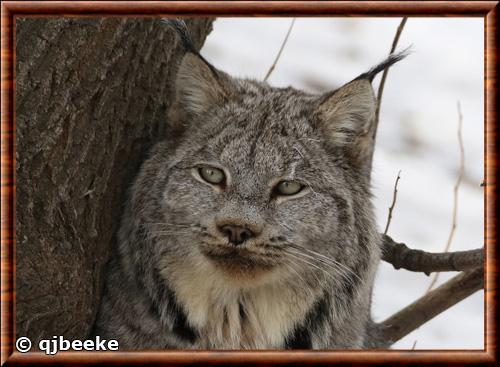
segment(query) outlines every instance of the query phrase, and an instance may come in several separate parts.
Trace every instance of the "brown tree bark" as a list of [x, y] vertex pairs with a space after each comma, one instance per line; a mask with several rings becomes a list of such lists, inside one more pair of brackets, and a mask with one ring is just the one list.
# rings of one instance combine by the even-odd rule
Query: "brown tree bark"
[[[177, 65], [184, 53], [175, 34], [156, 19], [108, 18], [18, 18], [16, 24], [16, 211], [16, 336], [27, 336], [33, 341], [59, 334], [69, 338], [85, 338], [93, 322], [99, 300], [104, 265], [108, 257], [113, 234], [117, 227], [126, 191], [150, 147], [165, 134], [166, 112], [170, 104]], [[201, 47], [212, 26], [211, 19], [188, 20], [189, 29], [197, 47]]]

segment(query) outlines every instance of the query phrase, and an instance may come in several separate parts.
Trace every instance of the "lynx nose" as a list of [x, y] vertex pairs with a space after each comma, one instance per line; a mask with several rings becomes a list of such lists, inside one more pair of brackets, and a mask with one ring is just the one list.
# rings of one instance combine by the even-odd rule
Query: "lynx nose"
[[230, 243], [237, 246], [241, 244], [247, 240], [255, 235], [251, 230], [247, 228], [242, 226], [232, 225], [222, 225], [224, 226], [219, 226], [219, 230], [228, 238]]

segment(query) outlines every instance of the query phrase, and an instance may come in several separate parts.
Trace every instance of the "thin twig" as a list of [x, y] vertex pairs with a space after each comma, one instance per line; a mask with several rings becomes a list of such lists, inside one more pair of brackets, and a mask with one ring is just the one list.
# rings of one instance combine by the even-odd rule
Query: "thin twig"
[[380, 348], [386, 348], [410, 333], [433, 318], [446, 310], [484, 287], [484, 271], [482, 267], [461, 273], [442, 285], [422, 297], [413, 303], [382, 322], [377, 324], [377, 339], [373, 342]]
[[[378, 90], [377, 97], [377, 104], [373, 131], [372, 135], [375, 140], [375, 138], [379, 121], [379, 117], [380, 109], [383, 93], [385, 83], [389, 69], [390, 68], [386, 68], [383, 72]], [[403, 30], [405, 25], [408, 18], [407, 17], [403, 17], [396, 31], [390, 51], [390, 54], [394, 53], [396, 49]]]
[[[453, 240], [457, 224], [458, 198], [458, 191], [463, 178], [464, 172], [464, 167], [465, 157], [463, 141], [462, 136], [462, 127], [463, 119], [460, 102], [457, 102], [458, 118], [458, 131], [457, 131], [459, 146], [460, 154], [459, 171], [458, 175], [453, 191], [454, 199], [453, 199], [452, 222], [450, 231], [446, 245], [444, 251], [445, 253], [449, 251]], [[427, 292], [431, 290], [436, 283], [438, 279], [440, 273], [436, 273], [433, 277], [432, 280], [427, 289]]]
[[279, 61], [282, 52], [287, 42], [295, 22], [296, 18], [293, 18], [292, 22], [291, 22], [288, 30], [280, 48], [276, 57], [273, 63], [264, 78], [264, 81], [267, 81], [271, 74], [274, 70], [278, 61]]
[[397, 189], [400, 178], [401, 171], [399, 171], [394, 185], [393, 196], [392, 202], [390, 207], [389, 208], [388, 216], [385, 229], [383, 234], [387, 234], [392, 218], [392, 215], [393, 211], [397, 198], [397, 194], [398, 190]]
[[484, 266], [484, 248], [480, 248], [472, 250], [441, 253], [432, 253], [408, 248], [405, 244], [395, 242], [389, 235], [382, 235], [383, 240], [382, 247], [382, 259], [387, 262], [393, 265], [394, 269], [403, 269], [415, 272], [422, 272], [428, 275], [433, 272], [454, 271], [464, 271]]

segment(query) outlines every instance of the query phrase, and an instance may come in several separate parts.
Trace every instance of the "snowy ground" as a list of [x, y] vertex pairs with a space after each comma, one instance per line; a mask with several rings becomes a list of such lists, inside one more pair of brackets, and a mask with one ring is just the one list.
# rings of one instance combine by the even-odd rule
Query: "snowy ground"
[[[389, 233], [395, 240], [405, 242], [411, 247], [431, 251], [443, 251], [450, 230], [453, 200], [453, 188], [458, 172], [459, 153], [457, 139], [457, 100], [461, 103], [463, 114], [463, 136], [465, 148], [465, 177], [459, 191], [458, 224], [451, 250], [477, 249], [483, 245], [483, 191], [480, 186], [483, 176], [483, 18], [410, 18], [400, 40], [400, 49], [412, 44], [414, 53], [390, 70], [384, 93], [374, 166], [373, 185], [378, 222], [382, 232], [385, 226], [388, 208], [392, 199], [393, 185], [398, 171], [402, 170], [397, 203]], [[268, 82], [276, 86], [292, 86], [313, 92], [320, 92], [336, 88], [365, 71], [386, 56], [400, 18], [298, 18], [281, 58]], [[262, 79], [273, 61], [290, 23], [290, 19], [264, 19], [222, 18], [217, 20], [202, 52], [215, 66], [233, 75]], [[398, 342], [394, 347], [402, 349], [411, 348], [416, 340], [416, 349], [483, 349], [484, 292], [478, 292]], [[422, 295], [431, 281], [426, 275], [396, 270], [384, 263], [380, 268], [376, 282], [373, 313], [377, 320], [382, 320]], [[454, 274], [444, 274], [440, 278], [440, 284]]]

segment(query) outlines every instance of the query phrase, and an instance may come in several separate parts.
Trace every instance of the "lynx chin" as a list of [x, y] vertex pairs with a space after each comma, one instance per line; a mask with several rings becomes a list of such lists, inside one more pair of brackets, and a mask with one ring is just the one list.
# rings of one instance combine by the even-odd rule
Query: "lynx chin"
[[304, 349], [365, 348], [370, 346], [370, 309], [373, 280], [380, 258], [380, 237], [375, 224], [370, 192], [368, 151], [372, 143], [369, 128], [375, 114], [376, 102], [371, 82], [376, 74], [403, 58], [406, 52], [392, 55], [380, 64], [336, 90], [320, 95], [312, 95], [293, 88], [276, 88], [260, 81], [234, 78], [211, 65], [192, 46], [186, 26], [181, 20], [166, 20], [167, 25], [178, 34], [187, 52], [179, 66], [176, 82], [176, 99], [167, 119], [169, 138], [154, 147], [130, 190], [114, 250], [109, 263], [106, 284], [94, 332], [104, 338], [117, 339], [121, 349]]

